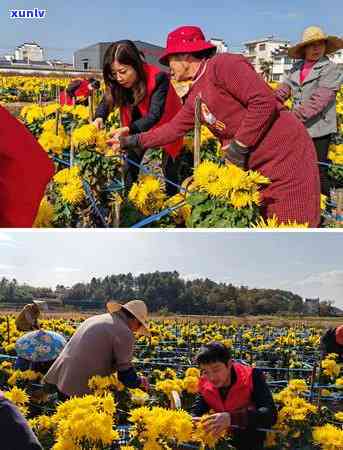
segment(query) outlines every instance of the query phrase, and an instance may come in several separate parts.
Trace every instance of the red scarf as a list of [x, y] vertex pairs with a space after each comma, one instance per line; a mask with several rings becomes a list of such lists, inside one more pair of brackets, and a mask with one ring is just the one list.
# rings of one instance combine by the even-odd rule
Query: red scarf
[[312, 70], [313, 67], [316, 63], [316, 61], [307, 61], [309, 62], [305, 62], [301, 70], [300, 75], [300, 81], [302, 85], [305, 79], [306, 79]]
[[[151, 98], [156, 86], [156, 75], [162, 71], [153, 65], [144, 64], [144, 68], [146, 75], [147, 83], [146, 90], [146, 94], [144, 98], [137, 106], [142, 117], [148, 114], [151, 102]], [[157, 128], [164, 124], [169, 122], [178, 112], [182, 108], [182, 104], [172, 84], [170, 83], [165, 105], [164, 112], [158, 123], [154, 125], [151, 129]], [[183, 145], [183, 138], [180, 138], [172, 144], [168, 144], [163, 147], [165, 151], [174, 158], [179, 155]], [[130, 126], [132, 119], [132, 108], [130, 105], [126, 105], [120, 108], [121, 126]]]

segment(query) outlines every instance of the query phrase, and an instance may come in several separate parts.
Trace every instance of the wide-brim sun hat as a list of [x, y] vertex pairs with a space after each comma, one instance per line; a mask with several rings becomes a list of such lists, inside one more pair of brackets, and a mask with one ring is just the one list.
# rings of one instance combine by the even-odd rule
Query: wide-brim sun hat
[[313, 43], [321, 41], [326, 41], [326, 50], [325, 54], [330, 54], [335, 52], [343, 48], [343, 39], [336, 36], [327, 35], [320, 27], [312, 26], [305, 29], [302, 37], [302, 41], [297, 44], [293, 46], [288, 48], [288, 54], [290, 58], [297, 59], [304, 59], [304, 53], [305, 47]]
[[205, 36], [200, 28], [195, 26], [183, 26], [174, 30], [168, 34], [167, 39], [167, 43], [166, 48], [163, 53], [159, 59], [160, 64], [168, 66], [169, 64], [169, 56], [182, 53], [195, 53], [211, 49], [215, 50], [217, 47], [210, 42], [205, 40]]
[[107, 310], [110, 314], [118, 312], [122, 309], [126, 310], [130, 313], [139, 321], [142, 326], [139, 331], [143, 334], [150, 335], [149, 327], [147, 323], [148, 317], [148, 310], [146, 305], [144, 301], [140, 300], [133, 300], [123, 304], [113, 301], [109, 301], [106, 305]]
[[43, 362], [52, 361], [56, 359], [62, 351], [67, 342], [64, 336], [56, 332], [50, 331], [39, 330], [27, 333], [20, 337], [16, 342], [15, 347], [17, 355], [18, 356], [32, 362]]

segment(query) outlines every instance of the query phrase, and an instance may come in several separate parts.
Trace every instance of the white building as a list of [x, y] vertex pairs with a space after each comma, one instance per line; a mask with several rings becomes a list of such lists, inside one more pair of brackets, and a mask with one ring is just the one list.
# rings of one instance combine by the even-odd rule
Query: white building
[[[278, 81], [281, 76], [284, 72], [290, 69], [292, 63], [286, 54], [282, 56], [280, 51], [286, 48], [290, 45], [290, 41], [275, 38], [274, 36], [267, 36], [269, 37], [246, 42], [244, 44], [246, 51], [245, 56], [247, 57], [258, 73], [263, 72], [261, 68], [264, 62], [268, 62], [271, 64], [271, 68], [273, 80]], [[278, 60], [274, 61], [275, 56]], [[276, 53], [280, 53], [276, 57]]]
[[225, 42], [225, 41], [221, 39], [214, 38], [210, 40], [211, 43], [217, 47], [217, 53], [224, 53], [228, 52], [228, 46]]
[[283, 82], [284, 76], [288, 75], [295, 61], [288, 56], [287, 46], [276, 50], [272, 54], [272, 81], [279, 82]]
[[329, 56], [330, 59], [337, 64], [343, 65], [343, 50], [340, 50], [330, 55]]
[[30, 42], [32, 43], [25, 43], [17, 47], [15, 51], [15, 59], [18, 60], [37, 61], [43, 61], [44, 59], [44, 52], [43, 48], [36, 43], [34, 42]]

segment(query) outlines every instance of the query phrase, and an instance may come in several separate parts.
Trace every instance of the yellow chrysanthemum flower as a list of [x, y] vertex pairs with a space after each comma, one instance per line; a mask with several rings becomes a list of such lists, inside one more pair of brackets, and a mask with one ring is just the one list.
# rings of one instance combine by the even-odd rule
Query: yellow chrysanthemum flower
[[194, 394], [198, 393], [198, 390], [199, 378], [194, 376], [186, 376], [183, 381], [183, 386], [185, 390], [189, 393]]
[[54, 182], [58, 184], [65, 184], [70, 182], [74, 179], [79, 177], [80, 173], [80, 170], [78, 166], [73, 166], [73, 167], [66, 169], [64, 169], [55, 174], [53, 178]]
[[282, 222], [280, 223], [276, 216], [274, 214], [273, 217], [265, 219], [261, 217], [257, 220], [256, 224], [252, 224], [252, 228], [308, 228], [308, 223], [303, 224], [299, 224], [295, 221], [290, 220], [286, 223]]
[[55, 113], [61, 108], [60, 104], [56, 103], [52, 103], [54, 104], [50, 104], [44, 107], [43, 111], [46, 116], [48, 116]]
[[194, 367], [191, 367], [187, 369], [185, 373], [185, 377], [193, 377], [200, 378], [200, 371], [199, 369]]
[[154, 177], [149, 175], [147, 176], [143, 176], [138, 183], [134, 183], [129, 193], [128, 199], [145, 215], [150, 215], [160, 211], [164, 204], [166, 196], [162, 188], [160, 181]]
[[50, 203], [46, 197], [43, 197], [35, 220], [33, 226], [35, 228], [46, 228], [51, 227], [51, 225], [54, 215], [54, 208], [52, 204]]
[[[175, 223], [180, 224], [185, 223], [191, 214], [192, 209], [191, 206], [186, 203], [186, 204], [173, 211], [171, 215], [174, 219]], [[173, 207], [185, 201], [185, 197], [181, 194], [177, 194], [167, 200], [164, 206], [167, 208], [169, 207]]]
[[42, 126], [44, 132], [45, 131], [55, 132], [56, 128], [56, 120], [53, 118], [52, 118], [45, 121]]
[[77, 204], [79, 203], [84, 199], [85, 195], [82, 182], [80, 178], [79, 180], [75, 180], [65, 185], [60, 188], [60, 193], [62, 198], [65, 202], [73, 204]]
[[91, 146], [91, 145], [95, 145], [96, 141], [97, 133], [97, 129], [95, 125], [91, 124], [87, 124], [75, 129], [72, 134], [72, 139], [71, 137], [72, 144], [76, 146], [76, 147], [84, 145]]
[[73, 109], [72, 111], [73, 115], [77, 116], [78, 117], [83, 120], [88, 120], [89, 118], [89, 110], [86, 106], [80, 105], [76, 105]]
[[333, 163], [339, 165], [343, 165], [343, 144], [331, 144], [329, 148], [328, 157]]
[[41, 135], [38, 141], [40, 145], [44, 148], [45, 151], [50, 151], [57, 155], [60, 155], [63, 151], [63, 149], [67, 147], [68, 143], [67, 136], [63, 133], [56, 135], [54, 131], [44, 131]]
[[315, 427], [313, 431], [313, 439], [316, 444], [321, 446], [321, 450], [341, 450], [343, 447], [343, 430], [330, 424], [327, 424], [321, 427]]

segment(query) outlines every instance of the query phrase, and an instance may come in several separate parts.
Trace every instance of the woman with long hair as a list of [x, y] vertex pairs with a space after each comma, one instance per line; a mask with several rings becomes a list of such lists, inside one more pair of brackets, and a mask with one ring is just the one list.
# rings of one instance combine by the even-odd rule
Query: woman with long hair
[[[114, 108], [119, 108], [122, 127], [116, 131], [116, 135], [134, 134], [151, 130], [171, 120], [181, 108], [181, 103], [167, 73], [156, 67], [146, 63], [142, 54], [131, 40], [122, 40], [111, 44], [104, 55], [103, 72], [106, 89], [104, 97], [96, 110], [94, 123], [101, 128], [109, 114]], [[163, 171], [166, 177], [175, 183], [180, 183], [178, 171], [179, 156], [183, 143], [182, 138], [178, 138], [163, 147], [165, 151], [163, 158]], [[139, 168], [130, 164], [126, 171], [126, 185], [129, 186], [138, 179]], [[145, 152], [137, 149], [128, 152], [129, 158], [140, 165]], [[172, 195], [176, 191], [175, 187], [167, 184], [167, 192]]]

